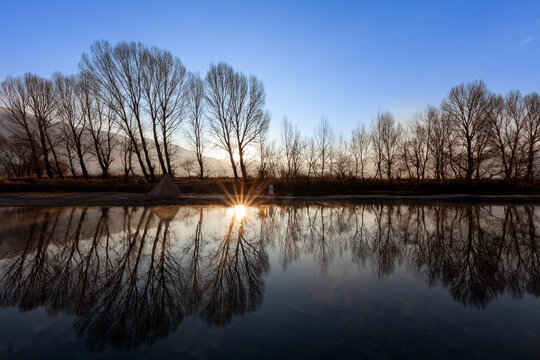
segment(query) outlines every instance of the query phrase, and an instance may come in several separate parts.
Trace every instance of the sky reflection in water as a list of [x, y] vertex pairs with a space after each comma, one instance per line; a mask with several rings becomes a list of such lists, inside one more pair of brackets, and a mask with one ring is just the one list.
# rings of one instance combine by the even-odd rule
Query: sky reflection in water
[[0, 235], [0, 358], [33, 356], [118, 357], [177, 356], [206, 358], [247, 356], [292, 358], [302, 356], [376, 357], [427, 356], [446, 358], [481, 355], [496, 358], [523, 358], [540, 355], [540, 247], [538, 209], [533, 206], [471, 206], [313, 205], [277, 207], [170, 206], [150, 208], [117, 207], [107, 208], [0, 208], [3, 225]]

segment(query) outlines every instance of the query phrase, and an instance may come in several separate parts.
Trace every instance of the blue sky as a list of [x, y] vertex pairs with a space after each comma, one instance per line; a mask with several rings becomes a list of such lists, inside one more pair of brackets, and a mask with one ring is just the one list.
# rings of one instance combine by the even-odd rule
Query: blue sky
[[167, 49], [180, 58], [189, 70], [204, 74], [211, 62], [227, 61], [237, 70], [258, 76], [264, 83], [267, 93], [267, 105], [273, 117], [272, 133], [276, 136], [282, 118], [286, 116], [300, 127], [304, 134], [310, 134], [322, 115], [326, 115], [337, 134], [347, 135], [358, 122], [369, 125], [378, 111], [391, 111], [399, 121], [406, 121], [428, 104], [439, 104], [451, 87], [465, 81], [483, 79], [491, 90], [503, 93], [515, 88], [525, 92], [540, 91], [540, 1], [267, 1], [226, 1], [214, 2], [192, 1], [85, 1], [3, 1], [1, 5], [0, 40], [0, 78], [30, 72], [49, 77], [54, 71], [75, 72], [81, 55], [96, 39], [137, 41]]

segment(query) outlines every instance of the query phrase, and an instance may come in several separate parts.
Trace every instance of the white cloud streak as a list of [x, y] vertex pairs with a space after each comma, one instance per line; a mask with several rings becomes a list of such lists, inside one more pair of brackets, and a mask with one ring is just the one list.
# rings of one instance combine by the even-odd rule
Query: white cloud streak
[[530, 36], [528, 37], [522, 41], [521, 42], [519, 45], [519, 47], [523, 47], [530, 43], [534, 40], [534, 37], [532, 36]]

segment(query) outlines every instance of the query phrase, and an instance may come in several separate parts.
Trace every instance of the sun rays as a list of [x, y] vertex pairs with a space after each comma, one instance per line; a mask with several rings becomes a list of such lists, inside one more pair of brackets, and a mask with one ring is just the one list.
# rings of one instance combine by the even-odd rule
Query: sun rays
[[232, 192], [227, 189], [224, 185], [220, 184], [221, 187], [226, 197], [225, 203], [232, 207], [239, 205], [246, 207], [250, 206], [257, 202], [260, 194], [265, 185], [260, 183], [258, 187], [255, 187], [258, 185], [254, 182], [250, 184], [249, 188], [245, 189], [245, 183], [241, 182], [240, 184], [232, 183]]
[[220, 185], [226, 197], [225, 202], [230, 208], [233, 216], [238, 220], [245, 220], [249, 207], [259, 203], [261, 199], [259, 198], [262, 190], [265, 186], [265, 184], [253, 182], [247, 188], [244, 182], [237, 183], [235, 181], [232, 185], [232, 189], [227, 189], [222, 183]]

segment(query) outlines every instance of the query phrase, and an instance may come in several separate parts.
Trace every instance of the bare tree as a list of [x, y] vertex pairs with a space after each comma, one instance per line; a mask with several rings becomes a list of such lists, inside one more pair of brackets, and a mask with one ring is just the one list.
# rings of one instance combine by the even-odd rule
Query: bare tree
[[113, 161], [112, 154], [117, 142], [115, 127], [116, 116], [111, 104], [103, 99], [100, 95], [96, 84], [85, 73], [79, 75], [78, 89], [77, 93], [82, 115], [86, 118], [87, 130], [91, 138], [91, 145], [89, 151], [96, 159], [101, 170], [101, 177], [105, 179], [110, 178], [110, 167]]
[[35, 173], [35, 170], [31, 156], [30, 149], [25, 142], [18, 140], [13, 136], [6, 138], [0, 134], [0, 175], [11, 177], [18, 177], [27, 176]]
[[285, 158], [286, 169], [285, 174], [286, 178], [297, 177], [300, 171], [302, 164], [302, 156], [304, 144], [301, 138], [300, 130], [296, 127], [285, 117], [282, 123], [281, 134], [283, 151]]
[[304, 152], [304, 161], [306, 165], [307, 171], [307, 175], [308, 179], [310, 178], [312, 173], [317, 173], [317, 165], [319, 157], [316, 144], [314, 139], [310, 137], [310, 138], [304, 140], [305, 145]]
[[186, 137], [189, 146], [195, 153], [199, 169], [199, 178], [203, 178], [205, 175], [204, 167], [205, 167], [204, 158], [205, 142], [204, 135], [206, 130], [205, 107], [205, 84], [198, 74], [191, 74], [189, 82], [187, 128]]
[[266, 157], [265, 155], [267, 166], [267, 176], [271, 178], [277, 178], [277, 171], [280, 166], [280, 158], [279, 154], [278, 147], [274, 141], [271, 141], [266, 147]]
[[138, 133], [138, 140], [142, 149], [151, 181], [155, 181], [155, 170], [150, 157], [150, 147], [145, 136], [145, 125], [143, 119], [144, 104], [143, 101], [144, 89], [143, 84], [146, 67], [146, 48], [142, 43], [129, 42], [121, 42], [116, 44], [112, 50], [112, 57], [115, 63], [116, 75], [117, 83], [124, 94], [124, 99], [129, 108]]
[[196, 161], [193, 159], [186, 159], [182, 161], [181, 165], [188, 178], [191, 177], [191, 172], [192, 174]]
[[67, 160], [67, 166], [71, 173], [73, 178], [77, 178], [78, 176], [76, 166], [75, 167], [76, 154], [74, 142], [68, 129], [67, 126], [62, 128], [62, 132], [60, 137], [61, 139], [61, 143], [64, 147], [64, 151], [66, 151], [62, 154]]
[[247, 171], [246, 150], [257, 138], [259, 134], [267, 131], [270, 123], [270, 115], [265, 109], [265, 93], [263, 84], [254, 76], [249, 76], [249, 82], [243, 74], [236, 73], [232, 91], [233, 115], [232, 127], [236, 136], [236, 140], [240, 166], [243, 179], [247, 178]]
[[424, 118], [429, 130], [429, 152], [432, 162], [435, 180], [443, 180], [446, 178], [447, 170], [450, 160], [450, 153], [451, 145], [453, 142], [453, 127], [451, 122], [441, 112], [439, 108], [431, 106], [428, 106], [425, 111]]
[[372, 131], [372, 141], [375, 151], [374, 156], [377, 168], [375, 176], [378, 174], [382, 178], [384, 172], [388, 179], [392, 179], [393, 170], [398, 160], [400, 145], [402, 137], [402, 128], [400, 123], [396, 125], [393, 115], [388, 112], [377, 114], [377, 119]]
[[352, 157], [349, 151], [350, 147], [347, 141], [340, 136], [336, 146], [335, 147], [333, 152], [333, 156], [332, 167], [334, 168], [337, 178], [343, 180], [347, 178], [352, 176], [353, 170], [353, 164]]
[[315, 133], [315, 141], [317, 146], [318, 154], [318, 158], [320, 162], [320, 178], [323, 179], [325, 172], [325, 168], [328, 164], [328, 161], [331, 155], [333, 149], [334, 137], [333, 131], [331, 129], [327, 119], [325, 116], [323, 116], [317, 129]]
[[[59, 158], [56, 150], [56, 146], [59, 142], [59, 138], [53, 128], [56, 103], [53, 84], [50, 80], [44, 79], [32, 74], [27, 73], [24, 77], [25, 87], [28, 92], [29, 102], [29, 107], [36, 122], [38, 135], [46, 171], [49, 178], [53, 178], [53, 172], [57, 174], [60, 178], [64, 178]], [[52, 155], [54, 166], [51, 163], [49, 156]]]
[[526, 168], [525, 179], [531, 181], [535, 179], [535, 166], [540, 150], [540, 96], [536, 93], [532, 93], [525, 96], [524, 101], [526, 112], [525, 123], [524, 128]]
[[353, 130], [352, 134], [352, 138], [350, 148], [351, 153], [354, 160], [354, 173], [356, 178], [360, 174], [362, 181], [364, 178], [365, 171], [369, 157], [370, 143], [370, 137], [366, 130], [364, 126], [358, 126]]
[[144, 135], [142, 99], [143, 45], [134, 43], [119, 43], [114, 48], [106, 41], [97, 41], [90, 47], [90, 54], [83, 54], [80, 66], [82, 72], [90, 77], [98, 86], [100, 96], [105, 102], [109, 101], [112, 108], [116, 114], [119, 126], [129, 138], [140, 167], [145, 179], [155, 181], [155, 176], [149, 153], [149, 149]]
[[467, 182], [471, 182], [473, 176], [476, 172], [476, 178], [480, 178], [480, 171], [482, 163], [488, 156], [488, 146], [490, 138], [489, 133], [491, 128], [489, 125], [490, 103], [490, 95], [483, 81], [476, 81], [468, 84], [461, 84], [451, 89], [450, 93], [442, 103], [441, 107], [447, 117], [455, 125], [457, 138], [462, 151], [456, 154], [458, 158], [453, 160], [456, 165], [465, 173], [465, 178]]
[[413, 177], [424, 180], [427, 167], [427, 164], [430, 158], [430, 142], [431, 128], [430, 130], [431, 123], [425, 120], [422, 114], [416, 114], [414, 121], [410, 126], [408, 136], [405, 140], [403, 146], [403, 152], [404, 164], [408, 171], [410, 177]]
[[[57, 101], [56, 113], [61, 121], [65, 136], [64, 140], [69, 148], [74, 149], [83, 177], [87, 180], [89, 176], [85, 162], [84, 156], [87, 151], [87, 142], [83, 139], [87, 129], [87, 118], [81, 109], [79, 99], [79, 88], [78, 79], [74, 76], [68, 77], [58, 73], [53, 75]], [[71, 151], [68, 149], [68, 159], [71, 163]], [[73, 175], [76, 176], [73, 166], [71, 166]]]
[[375, 164], [375, 169], [374, 178], [377, 178], [377, 176], [382, 180], [383, 174], [382, 168], [383, 154], [383, 150], [382, 139], [383, 131], [382, 127], [383, 123], [378, 119], [382, 114], [377, 114], [377, 120], [373, 125], [370, 133], [370, 137], [373, 148], [372, 157]]
[[211, 65], [206, 77], [207, 87], [206, 97], [209, 110], [209, 124], [216, 145], [228, 153], [235, 179], [239, 178], [234, 155], [238, 154], [240, 168], [243, 178], [247, 178], [247, 171], [246, 150], [258, 137], [260, 133], [267, 131], [270, 119], [269, 113], [265, 109], [265, 94], [263, 84], [252, 75], [248, 80], [245, 75], [235, 72], [232, 67], [224, 63], [216, 65]]
[[238, 173], [234, 156], [236, 145], [233, 137], [232, 108], [231, 110], [232, 97], [231, 90], [235, 75], [232, 67], [224, 63], [220, 63], [217, 65], [211, 65], [206, 77], [207, 88], [206, 95], [206, 101], [208, 105], [208, 118], [212, 137], [216, 146], [227, 152], [230, 160], [234, 178], [238, 180]]
[[267, 133], [262, 133], [258, 135], [257, 142], [256, 141], [257, 149], [256, 148], [258, 160], [257, 163], [257, 167], [258, 167], [257, 171], [259, 178], [264, 179], [268, 177], [269, 170], [268, 163], [269, 153], [268, 149], [269, 149]]
[[154, 142], [157, 155], [163, 174], [167, 173], [172, 174], [171, 158], [175, 154], [172, 148], [172, 137], [178, 129], [184, 117], [185, 106], [187, 101], [186, 70], [179, 59], [173, 56], [170, 52], [155, 48], [149, 49], [141, 48], [143, 55], [142, 89], [143, 97], [146, 101], [145, 108], [150, 118]]
[[124, 182], [128, 182], [128, 180], [130, 173], [134, 175], [133, 167], [132, 165], [132, 161], [134, 150], [132, 139], [128, 137], [123, 137], [120, 141], [120, 147], [122, 155], [120, 161], [122, 165], [124, 178]]
[[495, 135], [492, 140], [499, 156], [500, 161], [505, 180], [509, 180], [518, 176], [520, 169], [520, 139], [525, 123], [525, 118], [526, 114], [524, 101], [519, 91], [514, 91], [507, 94], [504, 99], [500, 96], [492, 96], [491, 103], [490, 119], [493, 133]]
[[14, 140], [27, 145], [30, 150], [31, 157], [35, 173], [38, 178], [42, 178], [42, 169], [39, 160], [41, 153], [37, 136], [37, 124], [34, 117], [30, 115], [29, 104], [29, 96], [24, 83], [20, 78], [8, 78], [1, 83], [0, 91], [0, 103], [5, 110], [7, 115], [1, 125], [6, 128]]

